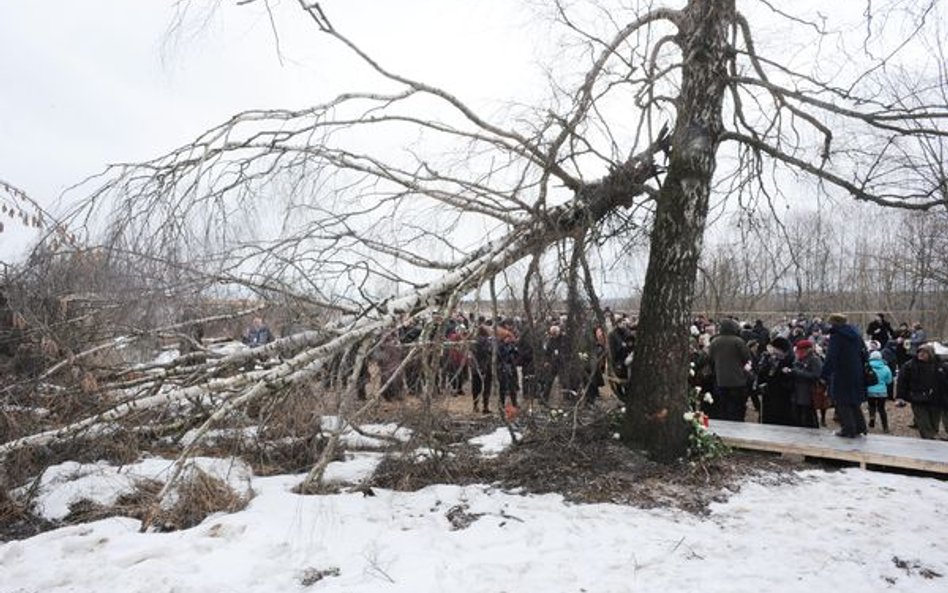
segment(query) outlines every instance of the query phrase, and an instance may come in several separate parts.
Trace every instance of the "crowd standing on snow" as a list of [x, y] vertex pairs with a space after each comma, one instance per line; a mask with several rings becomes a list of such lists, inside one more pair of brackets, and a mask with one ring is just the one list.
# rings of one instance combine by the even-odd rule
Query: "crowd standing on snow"
[[[827, 411], [834, 408], [833, 419], [841, 425], [836, 435], [853, 439], [868, 434], [879, 418], [882, 432], [890, 432], [887, 402], [912, 406], [914, 425], [923, 439], [935, 438], [943, 424], [948, 434], [948, 364], [939, 361], [920, 322], [893, 327], [882, 312], [862, 332], [841, 314], [809, 318], [802, 315], [770, 329], [759, 319], [752, 324], [728, 317], [715, 321], [702, 315], [694, 318], [691, 328], [691, 385], [702, 394], [699, 411], [709, 418], [743, 422], [748, 416], [748, 402], [754, 407], [750, 417], [763, 423], [813, 428], [827, 425]], [[569, 324], [566, 316], [550, 318], [532, 326], [519, 317], [487, 317], [459, 312], [447, 318], [409, 319], [391, 330], [370, 358], [378, 372], [383, 399], [394, 400], [422, 393], [429, 382], [435, 381], [437, 391], [459, 396], [470, 393], [473, 412], [490, 413], [492, 399], [510, 414], [515, 414], [522, 402], [550, 406], [555, 385], [565, 401], [593, 405], [606, 384], [619, 399], [628, 403], [636, 329], [635, 318], [604, 310], [605, 324], [595, 323], [568, 339]], [[272, 332], [258, 317], [243, 338], [251, 347], [273, 340]], [[354, 353], [338, 359], [326, 378], [353, 376]], [[425, 365], [423, 355], [410, 355], [417, 345], [435, 345], [441, 356], [432, 370]], [[356, 374], [358, 395], [363, 399], [370, 379], [368, 359]]]

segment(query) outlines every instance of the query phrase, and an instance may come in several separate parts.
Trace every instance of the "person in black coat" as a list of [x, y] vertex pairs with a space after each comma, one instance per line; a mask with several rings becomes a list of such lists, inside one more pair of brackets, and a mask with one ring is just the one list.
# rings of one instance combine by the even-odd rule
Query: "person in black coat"
[[831, 325], [829, 332], [830, 340], [820, 378], [828, 384], [830, 397], [834, 402], [842, 427], [835, 435], [852, 439], [869, 431], [860, 405], [867, 399], [863, 368], [868, 359], [868, 353], [859, 330], [848, 324], [845, 315], [833, 314], [827, 319]]
[[624, 318], [617, 325], [608, 335], [609, 357], [613, 374], [618, 381], [611, 382], [612, 390], [620, 400], [625, 401], [628, 390], [630, 378], [631, 356], [634, 350], [635, 334], [631, 327], [629, 320]]
[[938, 362], [932, 344], [924, 344], [917, 349], [916, 357], [903, 365], [898, 375], [898, 397], [911, 403], [914, 419], [920, 435], [924, 439], [934, 439], [938, 432], [942, 417], [948, 410], [948, 370], [945, 365]]
[[549, 405], [554, 381], [563, 369], [567, 346], [566, 339], [558, 325], [551, 325], [546, 340], [543, 346], [543, 372], [541, 381], [542, 387], [540, 393], [540, 398], [543, 405]]
[[761, 360], [758, 371], [758, 382], [763, 394], [761, 417], [761, 422], [765, 424], [773, 424], [791, 426], [795, 425], [793, 413], [793, 405], [794, 382], [792, 371], [794, 361], [790, 342], [786, 338], [778, 336], [772, 340]]
[[889, 340], [894, 336], [894, 331], [890, 323], [885, 318], [884, 313], [878, 313], [876, 317], [867, 327], [867, 334], [870, 340], [873, 340], [879, 343], [880, 348], [884, 348]]
[[499, 337], [497, 354], [497, 367], [499, 391], [499, 405], [503, 410], [509, 398], [510, 405], [515, 408], [518, 406], [517, 399], [519, 384], [517, 369], [519, 361], [519, 353], [516, 342], [516, 337], [511, 331]]
[[794, 381], [794, 389], [792, 397], [792, 414], [795, 425], [810, 428], [818, 428], [819, 424], [813, 399], [813, 394], [820, 377], [822, 369], [822, 361], [815, 352], [813, 343], [809, 340], [799, 340], [794, 347], [794, 360], [791, 373]]
[[755, 337], [754, 338], [760, 346], [761, 348], [765, 348], [770, 342], [770, 332], [764, 325], [762, 319], [757, 319], [752, 329]]
[[521, 367], [522, 381], [522, 388], [524, 399], [528, 401], [534, 401], [538, 395], [539, 386], [537, 379], [536, 366], [534, 348], [536, 339], [531, 325], [530, 327], [524, 327], [517, 342], [519, 354], [519, 363]]
[[492, 361], [494, 341], [491, 335], [491, 329], [484, 325], [479, 325], [472, 350], [471, 365], [471, 385], [473, 409], [476, 413], [478, 409], [478, 401], [480, 400], [482, 413], [486, 414], [490, 412], [489, 403], [492, 389], [493, 371]]

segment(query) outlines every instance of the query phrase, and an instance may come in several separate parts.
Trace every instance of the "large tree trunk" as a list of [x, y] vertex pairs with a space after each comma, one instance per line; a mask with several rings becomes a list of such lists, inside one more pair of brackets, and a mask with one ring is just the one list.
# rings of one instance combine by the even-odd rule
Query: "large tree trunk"
[[683, 58], [682, 88], [667, 175], [659, 194], [650, 246], [650, 253], [640, 312], [639, 332], [632, 369], [633, 380], [626, 420], [626, 437], [647, 450], [652, 457], [666, 461], [680, 457], [687, 452], [689, 427], [682, 417], [687, 408], [689, 344], [688, 332], [698, 260], [701, 251], [707, 215], [710, 188], [715, 166], [715, 154], [722, 128], [721, 113], [729, 55], [728, 32], [734, 16], [734, 0], [691, 0], [681, 14], [679, 41]]

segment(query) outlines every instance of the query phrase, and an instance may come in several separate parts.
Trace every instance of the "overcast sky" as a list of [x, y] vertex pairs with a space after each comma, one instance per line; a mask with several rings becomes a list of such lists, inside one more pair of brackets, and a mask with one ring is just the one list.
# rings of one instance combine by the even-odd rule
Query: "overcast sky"
[[[188, 4], [187, 0], [94, 0], [47, 2], [8, 0], [0, 4], [0, 180], [15, 184], [44, 206], [53, 207], [63, 190], [113, 163], [143, 161], [188, 141], [203, 130], [244, 109], [308, 106], [324, 101], [342, 91], [378, 89], [348, 51], [318, 33], [293, 0], [269, 0], [275, 11], [277, 39], [262, 0], [238, 7], [235, 0], [224, 0], [219, 11], [201, 13], [201, 6], [214, 6], [213, 0], [195, 0], [185, 27], [169, 34], [177, 5]], [[545, 37], [545, 23], [520, 0], [326, 0], [322, 3], [335, 25], [387, 66], [409, 76], [443, 86], [486, 113], [511, 103], [549, 95], [539, 63], [550, 49]], [[789, 48], [783, 57], [806, 63], [813, 47], [805, 40], [786, 35], [786, 22], [756, 3], [746, 3], [764, 12], [754, 23], [760, 44], [778, 42]], [[33, 237], [9, 221], [0, 235], [0, 261], [11, 261]], [[858, 19], [867, 3], [854, 1], [827, 6], [821, 1], [794, 2], [793, 9], [841, 12]]]
[[[175, 0], [89, 0], [54, 3], [10, 0], [0, 3], [0, 114], [0, 179], [16, 185], [46, 207], [52, 207], [64, 189], [101, 170], [109, 163], [141, 161], [187, 141], [200, 131], [244, 109], [309, 105], [359, 86], [364, 72], [335, 44], [327, 43], [290, 0], [275, 3], [279, 42], [275, 39], [267, 13], [258, 5], [238, 7], [231, 0], [213, 14], [192, 11], [185, 30], [168, 34], [175, 17]], [[412, 0], [359, 2], [328, 0], [322, 3], [337, 27], [402, 72], [440, 84], [483, 106], [502, 102], [537, 91], [537, 80], [529, 78], [534, 58], [532, 42], [519, 32], [530, 17], [509, 0]], [[26, 235], [18, 225], [8, 223], [0, 238], [0, 262], [16, 256], [35, 235]]]

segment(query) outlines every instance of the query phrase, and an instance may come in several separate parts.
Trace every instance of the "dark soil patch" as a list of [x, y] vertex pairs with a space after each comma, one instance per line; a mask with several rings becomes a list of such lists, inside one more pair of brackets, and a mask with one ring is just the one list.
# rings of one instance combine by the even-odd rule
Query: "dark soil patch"
[[48, 521], [31, 513], [31, 509], [13, 500], [6, 491], [0, 488], [0, 543], [28, 538], [51, 529], [54, 525]]
[[628, 504], [645, 508], [672, 507], [699, 514], [707, 513], [710, 503], [724, 501], [747, 479], [766, 476], [767, 481], [790, 482], [796, 480], [794, 471], [805, 468], [800, 463], [760, 454], [736, 452], [717, 460], [701, 464], [684, 461], [672, 464], [659, 464], [614, 440], [606, 415], [600, 415], [574, 431], [568, 422], [535, 423], [518, 444], [493, 459], [480, 458], [478, 449], [470, 446], [452, 447], [448, 454], [417, 459], [406, 456], [387, 459], [380, 465], [372, 479], [371, 486], [411, 491], [435, 484], [451, 483], [460, 485], [484, 483], [527, 493], [559, 493], [571, 502]]

